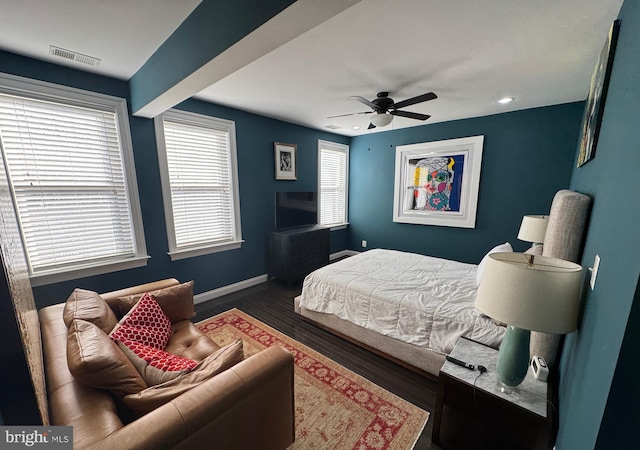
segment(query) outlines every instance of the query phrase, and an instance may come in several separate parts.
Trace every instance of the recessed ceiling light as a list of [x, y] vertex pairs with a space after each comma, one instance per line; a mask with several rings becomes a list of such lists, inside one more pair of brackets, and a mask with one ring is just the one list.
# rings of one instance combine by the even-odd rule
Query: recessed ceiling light
[[514, 99], [513, 97], [505, 97], [499, 100], [498, 99], [498, 103], [502, 104], [506, 104], [511, 102], [515, 100]]
[[355, 130], [357, 130], [361, 128], [360, 126], [353, 126], [352, 128]]

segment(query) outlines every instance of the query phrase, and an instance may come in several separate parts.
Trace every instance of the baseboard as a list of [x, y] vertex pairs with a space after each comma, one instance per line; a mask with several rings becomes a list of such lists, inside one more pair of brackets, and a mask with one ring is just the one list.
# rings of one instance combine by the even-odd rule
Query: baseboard
[[198, 304], [229, 294], [254, 286], [268, 281], [268, 276], [265, 274], [259, 276], [221, 287], [213, 290], [194, 295], [194, 303]]
[[[268, 275], [264, 274], [259, 276], [221, 287], [213, 290], [194, 295], [194, 303], [197, 304], [201, 303], [229, 294], [263, 283], [268, 281]], [[357, 255], [359, 252], [351, 250], [344, 250], [330, 255], [330, 261], [332, 261], [343, 257]]]
[[351, 250], [342, 250], [344, 251], [337, 252], [330, 255], [330, 261], [331, 261], [344, 257], [357, 255], [359, 252]]

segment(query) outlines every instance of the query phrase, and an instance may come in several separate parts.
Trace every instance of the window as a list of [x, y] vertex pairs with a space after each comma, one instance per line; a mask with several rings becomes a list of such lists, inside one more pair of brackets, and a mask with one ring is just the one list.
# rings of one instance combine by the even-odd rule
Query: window
[[348, 174], [348, 160], [349, 146], [342, 144], [318, 140], [319, 168], [319, 177], [318, 175], [320, 196], [319, 209], [319, 221], [321, 225], [336, 227], [339, 226], [345, 226], [347, 222]]
[[126, 100], [6, 75], [0, 77], [0, 131], [2, 155], [33, 286], [146, 265], [146, 254], [129, 131]]
[[234, 122], [182, 111], [170, 110], [155, 119], [159, 158], [170, 255], [173, 260], [241, 247], [241, 234]]

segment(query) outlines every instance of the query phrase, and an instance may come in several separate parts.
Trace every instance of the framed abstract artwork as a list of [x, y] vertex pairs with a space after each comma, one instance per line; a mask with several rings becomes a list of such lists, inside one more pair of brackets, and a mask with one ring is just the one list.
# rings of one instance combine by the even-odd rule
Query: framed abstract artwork
[[296, 167], [296, 154], [297, 146], [294, 144], [287, 144], [278, 142], [274, 142], [274, 150], [275, 176], [276, 180], [297, 180]]
[[594, 157], [601, 124], [606, 97], [614, 56], [620, 24], [620, 20], [616, 20], [612, 25], [609, 32], [607, 40], [601, 52], [595, 69], [591, 79], [590, 89], [588, 95], [582, 122], [577, 165], [578, 168], [583, 165]]
[[484, 135], [464, 138], [399, 146], [396, 150], [393, 222], [468, 228], [475, 228], [476, 214]]

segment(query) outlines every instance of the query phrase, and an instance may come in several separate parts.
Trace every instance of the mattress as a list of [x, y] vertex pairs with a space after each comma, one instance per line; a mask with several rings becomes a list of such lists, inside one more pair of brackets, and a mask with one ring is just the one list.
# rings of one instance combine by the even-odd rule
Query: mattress
[[459, 337], [464, 336], [497, 348], [503, 337], [505, 328], [475, 309], [476, 279], [477, 266], [444, 259], [393, 250], [374, 249], [326, 266], [305, 277], [299, 305], [308, 310], [332, 315], [383, 335], [444, 354], [449, 354]]

